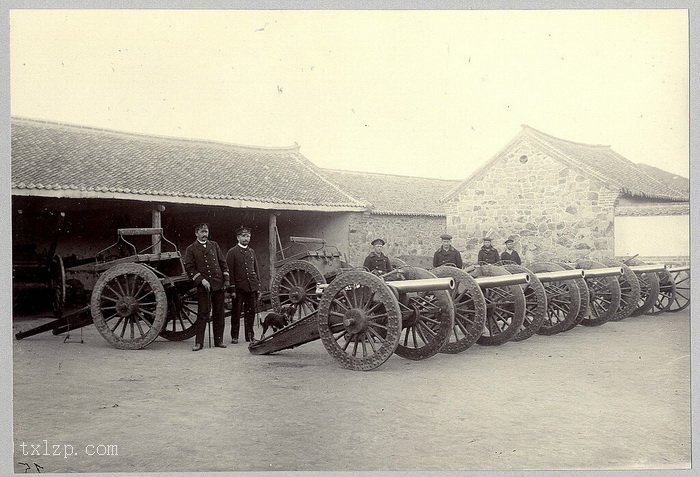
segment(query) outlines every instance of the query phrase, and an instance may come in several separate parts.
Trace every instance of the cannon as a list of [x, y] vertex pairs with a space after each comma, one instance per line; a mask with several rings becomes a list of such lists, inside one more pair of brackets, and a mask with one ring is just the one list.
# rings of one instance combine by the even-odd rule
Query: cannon
[[544, 285], [537, 275], [526, 267], [509, 262], [500, 262], [496, 264], [502, 266], [511, 273], [527, 273], [530, 278], [529, 282], [524, 287], [523, 291], [526, 303], [525, 310], [525, 318], [522, 326], [511, 340], [513, 341], [522, 341], [534, 335], [542, 326], [547, 318], [547, 299], [546, 290]]
[[[124, 228], [117, 231], [118, 238], [115, 243], [97, 253], [94, 260], [72, 267], [72, 271], [96, 276], [97, 280], [91, 293], [89, 305], [62, 316], [51, 322], [28, 331], [16, 334], [17, 340], [49, 330], [57, 334], [93, 323], [105, 340], [120, 349], [140, 349], [146, 347], [160, 335], [171, 340], [189, 339], [195, 332], [194, 324], [197, 315], [194, 285], [184, 268], [181, 255], [175, 244], [166, 239], [161, 228]], [[150, 245], [140, 250], [129, 240], [137, 236], [148, 236]], [[115, 250], [127, 250], [116, 255]], [[161, 245], [169, 251], [160, 251]]]
[[624, 270], [620, 267], [606, 267], [600, 262], [589, 260], [580, 260], [576, 262], [576, 267], [585, 270], [584, 277], [589, 293], [589, 314], [579, 323], [584, 326], [599, 326], [611, 320], [621, 304], [621, 289], [618, 277], [622, 277]]
[[268, 354], [302, 345], [320, 338], [329, 354], [345, 368], [353, 370], [371, 370], [380, 366], [394, 353], [407, 359], [422, 360], [436, 354], [448, 340], [454, 326], [454, 306], [449, 292], [456, 286], [452, 278], [438, 278], [429, 272], [413, 267], [404, 267], [383, 277], [362, 270], [351, 270], [338, 273], [329, 284], [319, 283], [314, 293], [318, 299], [318, 308], [267, 337], [249, 345], [249, 351], [253, 354]]
[[634, 272], [638, 279], [640, 284], [640, 295], [638, 300], [636, 309], [631, 314], [631, 316], [638, 316], [646, 313], [652, 309], [658, 297], [660, 285], [657, 273], [665, 270], [665, 265], [649, 265], [644, 262], [633, 257], [623, 261]]
[[486, 330], [488, 340], [479, 344], [500, 344], [506, 342], [525, 317], [524, 307], [518, 301], [520, 297], [517, 289], [513, 291], [510, 287], [527, 283], [531, 279], [527, 273], [505, 274], [498, 274], [493, 270], [480, 272], [481, 276], [475, 278], [465, 271], [449, 265], [444, 265], [431, 270], [437, 277], [450, 277], [455, 280], [456, 286], [452, 293], [455, 309], [455, 322], [454, 329], [447, 344], [440, 351], [446, 353], [460, 353], [479, 341]]
[[512, 339], [523, 324], [525, 319], [525, 298], [523, 290], [519, 285], [525, 283], [523, 277], [515, 278], [504, 268], [493, 265], [480, 265], [471, 267], [469, 273], [475, 278], [483, 278], [488, 277], [489, 281], [482, 281], [482, 283], [497, 283], [482, 288], [487, 307], [487, 312], [484, 329], [476, 342], [481, 345], [500, 345]]
[[620, 288], [620, 303], [617, 309], [611, 316], [609, 321], [619, 321], [631, 316], [633, 312], [637, 309], [641, 291], [639, 279], [634, 271], [624, 263], [613, 259], [606, 259], [601, 262], [609, 267], [621, 267], [623, 274], [617, 278]]
[[588, 295], [579, 291], [579, 284], [575, 281], [583, 279], [583, 270], [567, 270], [559, 264], [551, 262], [533, 262], [529, 267], [544, 285], [547, 299], [547, 316], [542, 325], [537, 331], [538, 334], [547, 335], [552, 335], [570, 328], [576, 325], [583, 297]]
[[573, 326], [566, 328], [565, 331], [579, 324], [585, 326], [600, 326], [611, 319], [620, 306], [621, 294], [620, 284], [617, 279], [623, 272], [622, 267], [606, 267], [600, 262], [582, 259], [573, 264], [561, 263], [559, 264], [568, 269], [584, 269], [584, 276], [582, 281], [577, 281], [582, 303], [577, 317]]
[[690, 301], [690, 267], [685, 267], [672, 267], [667, 270], [673, 280], [675, 293], [674, 294], [670, 304], [666, 311], [675, 312], [688, 308]]
[[341, 259], [341, 254], [337, 247], [327, 245], [325, 240], [321, 238], [291, 236], [288, 241], [292, 244], [278, 252], [281, 258], [275, 262], [275, 269], [270, 289], [270, 297], [272, 308], [279, 313], [284, 305], [292, 306], [294, 310], [292, 321], [299, 320], [318, 310], [320, 298], [316, 293], [317, 286], [328, 283], [340, 273], [354, 269]]

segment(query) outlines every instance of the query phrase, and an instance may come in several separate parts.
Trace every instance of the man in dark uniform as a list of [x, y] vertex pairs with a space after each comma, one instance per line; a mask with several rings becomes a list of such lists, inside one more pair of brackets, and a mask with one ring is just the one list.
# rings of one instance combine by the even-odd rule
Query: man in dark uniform
[[463, 264], [460, 252], [451, 245], [452, 236], [448, 234], [444, 234], [440, 236], [443, 245], [435, 252], [433, 259], [433, 267], [438, 267], [445, 264], [451, 264], [461, 269]]
[[499, 261], [499, 254], [497, 250], [491, 246], [492, 239], [486, 236], [483, 240], [483, 244], [478, 254], [478, 264], [494, 264]]
[[514, 240], [510, 237], [505, 241], [506, 249], [500, 256], [500, 261], [509, 261], [521, 266], [521, 260], [517, 251], [513, 249]]
[[244, 314], [244, 326], [245, 338], [247, 342], [255, 342], [253, 329], [256, 307], [256, 303], [260, 296], [260, 279], [258, 263], [255, 252], [249, 245], [252, 233], [248, 227], [241, 227], [236, 231], [238, 244], [227, 251], [226, 260], [232, 276], [233, 286], [232, 296], [233, 300], [233, 308], [231, 318], [231, 339], [233, 344], [238, 343], [241, 309]]
[[217, 243], [208, 239], [209, 233], [208, 223], [195, 225], [196, 240], [187, 247], [183, 261], [185, 269], [197, 286], [197, 292], [198, 308], [196, 325], [196, 340], [192, 351], [200, 351], [203, 346], [206, 324], [211, 310], [212, 314], [214, 341], [216, 347], [227, 348], [223, 343], [225, 290], [229, 285], [229, 272], [225, 258], [222, 251]]
[[379, 275], [385, 274], [391, 271], [391, 266], [389, 258], [383, 254], [383, 246], [385, 245], [385, 241], [380, 238], [377, 238], [370, 243], [374, 248], [364, 260], [363, 266], [373, 273]]

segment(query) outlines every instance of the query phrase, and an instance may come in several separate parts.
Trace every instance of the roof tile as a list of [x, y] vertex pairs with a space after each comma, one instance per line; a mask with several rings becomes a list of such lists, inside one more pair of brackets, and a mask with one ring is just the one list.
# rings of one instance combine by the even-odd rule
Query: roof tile
[[78, 190], [228, 200], [247, 200], [265, 203], [316, 206], [329, 208], [354, 208], [361, 210], [364, 205], [319, 174], [319, 169], [299, 153], [297, 146], [286, 148], [262, 148], [193, 140], [147, 136], [28, 119], [12, 118], [12, 187], [30, 189]]
[[350, 194], [358, 199], [368, 201], [373, 214], [445, 216], [444, 206], [438, 200], [448, 191], [459, 183], [459, 181], [363, 172], [322, 169], [322, 173], [332, 181], [339, 185]]

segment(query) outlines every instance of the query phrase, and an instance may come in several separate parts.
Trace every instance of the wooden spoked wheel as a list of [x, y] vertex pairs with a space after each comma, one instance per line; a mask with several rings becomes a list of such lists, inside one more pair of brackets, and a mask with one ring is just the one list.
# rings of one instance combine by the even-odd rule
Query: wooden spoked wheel
[[481, 335], [486, 320], [486, 302], [482, 292], [474, 278], [464, 271], [453, 266], [443, 265], [432, 270], [433, 274], [439, 278], [449, 277], [455, 279], [455, 287], [451, 294], [455, 309], [454, 326], [447, 343], [441, 348], [440, 352], [454, 354], [464, 351], [473, 345]]
[[135, 263], [116, 264], [99, 276], [92, 293], [90, 308], [94, 323], [101, 335], [114, 346], [121, 349], [140, 349], [145, 347], [156, 339], [162, 330], [166, 319], [167, 311], [167, 298], [164, 288], [154, 272], [144, 265]]
[[[648, 313], [653, 307], [658, 297], [660, 287], [658, 275], [654, 272], [650, 272], [646, 273], [641, 273], [637, 274], [640, 286], [640, 296], [637, 304], [637, 308], [632, 312], [631, 316], [637, 316]], [[631, 266], [640, 265], [646, 265], [646, 263], [637, 259], [627, 260], [626, 263]]]
[[[509, 286], [489, 287], [482, 289], [486, 304], [487, 310], [484, 328], [481, 335], [476, 342], [481, 345], [500, 345], [510, 340], [517, 334], [524, 322], [525, 316], [525, 297], [522, 289], [518, 284]], [[474, 273], [478, 276], [497, 276], [511, 274], [505, 268], [492, 265], [482, 265], [474, 269]]]
[[688, 307], [690, 302], [690, 271], [682, 270], [684, 271], [670, 272], [671, 275], [675, 284], [675, 293], [674, 298], [667, 311], [673, 312], [680, 311]]
[[[537, 333], [543, 335], [553, 335], [570, 327], [575, 325], [577, 319], [581, 301], [581, 294], [575, 280], [563, 280], [555, 281], [543, 282], [547, 298], [547, 316]], [[563, 267], [557, 264], [549, 262], [538, 262], [530, 265], [529, 268], [535, 273], [545, 272], [562, 271]]]
[[293, 307], [294, 311], [292, 317], [292, 323], [317, 311], [320, 299], [316, 294], [317, 285], [326, 283], [326, 280], [320, 271], [312, 264], [303, 260], [294, 260], [285, 264], [276, 271], [271, 287], [271, 304], [276, 313], [280, 313], [282, 306], [289, 305]]
[[654, 315], [662, 313], [668, 310], [675, 300], [676, 289], [676, 285], [671, 274], [668, 271], [656, 272], [659, 279], [659, 293], [655, 302], [651, 310], [646, 314]]
[[401, 259], [393, 257], [391, 257], [390, 260], [390, 265], [393, 269], [397, 269], [409, 266], [406, 262]]
[[57, 318], [61, 317], [65, 308], [66, 300], [66, 277], [63, 259], [59, 256], [55, 255], [52, 260], [50, 267], [50, 278], [51, 302], [53, 314]]
[[[613, 318], [620, 305], [621, 299], [621, 290], [619, 280], [614, 276], [606, 277], [590, 277], [584, 278], [588, 289], [589, 303], [590, 303], [587, 314], [579, 324], [586, 326], [598, 326], [605, 323]], [[588, 260], [578, 260], [575, 267], [587, 270], [605, 268], [604, 264], [596, 261]]]
[[628, 266], [621, 262], [613, 260], [605, 260], [604, 264], [608, 266], [620, 266], [623, 271], [622, 276], [618, 277], [618, 282], [620, 286], [621, 293], [620, 304], [617, 311], [612, 316], [609, 321], [619, 321], [631, 315], [637, 308], [640, 295], [640, 285], [637, 276]]
[[198, 308], [197, 292], [196, 287], [186, 290], [170, 289], [167, 294], [168, 298], [168, 311], [165, 324], [159, 335], [171, 341], [180, 341], [188, 339], [196, 335], [196, 324]]
[[532, 271], [525, 267], [521, 266], [509, 261], [503, 261], [505, 269], [512, 273], [528, 273], [530, 280], [528, 284], [523, 285], [523, 289], [526, 305], [525, 318], [523, 324], [518, 332], [512, 339], [512, 341], [522, 341], [532, 336], [540, 329], [547, 317], [547, 300], [545, 287]]
[[[446, 290], [401, 293], [397, 296], [402, 315], [402, 329], [398, 346], [394, 352], [405, 359], [420, 360], [428, 358], [440, 351], [449, 340], [454, 327], [455, 310], [450, 291]], [[433, 279], [437, 276], [424, 269], [416, 267], [401, 267], [402, 276], [409, 280], [426, 279]]]
[[402, 325], [401, 311], [396, 296], [382, 279], [369, 272], [356, 270], [343, 273], [333, 280], [325, 290], [319, 303], [318, 314], [318, 324], [319, 334], [326, 350], [345, 368], [355, 370], [372, 370], [384, 363], [394, 352], [398, 346]]
[[[588, 288], [588, 283], [582, 278], [577, 278], [573, 280], [579, 292], [580, 303], [578, 312], [575, 320], [571, 323], [563, 328], [562, 331], [569, 331], [582, 322], [589, 313], [590, 303], [590, 292]], [[574, 267], [565, 263], [558, 263], [564, 270], [573, 270]]]

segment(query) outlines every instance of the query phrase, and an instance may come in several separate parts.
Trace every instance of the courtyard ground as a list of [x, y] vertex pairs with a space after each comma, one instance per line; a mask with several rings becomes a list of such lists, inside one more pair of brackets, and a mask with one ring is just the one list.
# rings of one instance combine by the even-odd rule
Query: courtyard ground
[[[83, 329], [82, 345], [79, 331], [73, 331], [69, 340], [47, 333], [13, 342], [15, 472], [22, 473], [27, 465], [39, 464], [42, 472], [309, 471], [620, 469], [688, 469], [691, 461], [690, 354], [689, 310], [676, 313], [635, 317], [594, 328], [579, 327], [554, 336], [535, 336], [522, 342], [493, 347], [474, 346], [459, 355], [439, 355], [423, 361], [409, 361], [395, 355], [373, 372], [343, 370], [317, 341], [270, 356], [252, 356], [244, 343], [192, 353], [192, 339], [182, 342], [157, 341], [141, 351], [121, 351], [108, 344], [92, 325]], [[14, 320], [15, 332], [44, 322], [36, 318]]]

